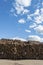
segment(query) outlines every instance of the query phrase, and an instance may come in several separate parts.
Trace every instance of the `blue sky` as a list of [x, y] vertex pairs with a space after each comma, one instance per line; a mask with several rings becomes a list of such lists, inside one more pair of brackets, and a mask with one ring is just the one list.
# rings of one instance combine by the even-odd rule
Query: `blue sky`
[[43, 0], [0, 0], [0, 38], [18, 38], [27, 39], [28, 37], [29, 40], [42, 41], [43, 41]]

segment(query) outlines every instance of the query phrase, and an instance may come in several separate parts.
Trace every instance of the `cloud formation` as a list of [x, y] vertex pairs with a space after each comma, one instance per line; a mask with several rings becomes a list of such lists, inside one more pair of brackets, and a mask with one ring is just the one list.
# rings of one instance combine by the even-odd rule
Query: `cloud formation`
[[[32, 24], [28, 27], [32, 29], [35, 30], [36, 33], [43, 34], [43, 23], [42, 25], [43, 21], [43, 8], [39, 8], [41, 9], [36, 9], [34, 13], [29, 15], [28, 16], [28, 20], [30, 17], [30, 20], [32, 20], [33, 24]], [[32, 17], [33, 17], [34, 18], [32, 18]]]
[[28, 21], [29, 19], [33, 21], [38, 24], [43, 23], [43, 8], [39, 8], [41, 9], [37, 8], [34, 13], [27, 16]]
[[30, 11], [26, 8], [24, 7], [29, 7], [31, 4], [31, 0], [24, 0], [26, 1], [22, 0], [15, 0], [15, 2], [13, 2], [13, 6], [16, 11], [16, 14], [24, 14], [29, 12]]
[[39, 24], [43, 22], [43, 8], [39, 9], [37, 9], [34, 14], [36, 15], [34, 19], [37, 24]]
[[36, 25], [38, 24], [34, 23], [33, 24], [29, 26], [29, 28], [33, 28], [34, 30], [34, 28], [38, 26]]
[[35, 32], [41, 33], [39, 34], [43, 34], [43, 25], [39, 25], [35, 28], [33, 29], [37, 31]]
[[[15, 9], [15, 12], [16, 14], [15, 15], [21, 15], [21, 16], [24, 16], [24, 17], [18, 20], [18, 23], [21, 23], [21, 24], [27, 23], [28, 20], [30, 25], [29, 25], [29, 30], [28, 29], [25, 30], [25, 32], [31, 33], [30, 32], [33, 33], [33, 32], [30, 31], [33, 30], [35, 33], [39, 33], [40, 35], [43, 34], [43, 2], [41, 3], [41, 1], [40, 0], [38, 0], [38, 3], [35, 6], [33, 6], [34, 11], [33, 12], [31, 8], [29, 9], [30, 6], [32, 7], [31, 5], [33, 5], [31, 4], [32, 3], [32, 0], [15, 0], [15, 2], [13, 2], [13, 9], [10, 11], [14, 13], [14, 9]], [[40, 36], [36, 35], [29, 36], [29, 38], [34, 39], [36, 41], [37, 40], [37, 41], [40, 41], [43, 40]], [[26, 14], [26, 19], [25, 19], [25, 14]], [[35, 6], [38, 6], [34, 9]], [[30, 24], [30, 22], [32, 23]], [[25, 21], [25, 20], [27, 20]]]
[[19, 19], [21, 20], [18, 20], [18, 24], [19, 23], [23, 24], [27, 22], [23, 19]]
[[24, 31], [30, 33], [32, 31], [30, 30], [25, 29], [27, 30]]
[[30, 40], [34, 41], [38, 41], [43, 42], [43, 38], [40, 37], [36, 35], [31, 35], [27, 38]]
[[16, 40], [26, 41], [27, 40], [19, 37], [16, 37], [11, 39]]
[[31, 2], [31, 0], [16, 0], [16, 3], [24, 7], [26, 7], [30, 6]]

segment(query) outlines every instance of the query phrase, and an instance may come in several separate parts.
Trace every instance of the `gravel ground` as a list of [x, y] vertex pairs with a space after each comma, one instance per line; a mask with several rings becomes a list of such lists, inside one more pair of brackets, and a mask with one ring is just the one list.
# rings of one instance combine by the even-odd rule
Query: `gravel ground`
[[43, 65], [43, 60], [20, 60], [16, 61], [12, 60], [4, 60], [0, 59], [0, 65]]

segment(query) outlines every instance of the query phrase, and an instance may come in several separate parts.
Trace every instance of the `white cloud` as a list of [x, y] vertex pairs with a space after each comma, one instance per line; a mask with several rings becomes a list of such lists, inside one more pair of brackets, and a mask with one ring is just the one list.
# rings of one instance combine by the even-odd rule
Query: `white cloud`
[[24, 7], [22, 6], [19, 6], [15, 7], [15, 8], [17, 12], [17, 14], [22, 14], [20, 13], [25, 14], [29, 12], [29, 10], [28, 9], [24, 9]]
[[27, 7], [31, 5], [31, 0], [16, 0], [16, 3], [22, 6]]
[[30, 20], [32, 20], [31, 15], [27, 15], [27, 19]]
[[26, 30], [24, 31], [30, 33], [32, 31], [28, 30]]
[[34, 28], [34, 30], [41, 34], [43, 34], [43, 26], [42, 25], [38, 25], [38, 26]]
[[33, 14], [35, 15], [39, 15], [39, 9], [36, 9], [35, 13]]
[[23, 14], [26, 14], [30, 11], [28, 9], [24, 9]]
[[26, 23], [27, 22], [23, 19], [20, 19], [18, 22], [22, 24]]
[[43, 38], [41, 38], [41, 42], [43, 42]]
[[35, 23], [33, 23], [33, 24], [28, 27], [30, 28], [34, 28], [38, 25]]
[[32, 21], [38, 24], [43, 23], [43, 8], [39, 8], [41, 9], [37, 8], [33, 14], [27, 15], [27, 19]]
[[[34, 13], [29, 15], [28, 14], [28, 19], [32, 20], [32, 22], [35, 22], [28, 27], [31, 28], [32, 28], [37, 32], [41, 34], [43, 34], [43, 25], [41, 25], [43, 22], [43, 8], [39, 8], [41, 9], [36, 9]], [[33, 20], [32, 18], [33, 16]], [[29, 18], [29, 16], [30, 16], [30, 17]]]
[[43, 15], [43, 8], [39, 9], [41, 10], [41, 15]]
[[43, 8], [39, 9], [35, 9], [37, 10], [34, 12], [34, 21], [38, 24], [42, 23], [43, 21]]
[[15, 8], [17, 12], [17, 14], [21, 14], [24, 10], [25, 9], [21, 6], [16, 6]]
[[12, 7], [10, 11], [11, 15], [13, 15], [17, 17], [17, 15], [15, 13], [14, 7], [13, 9]]
[[11, 39], [16, 40], [26, 41], [27, 40], [19, 37], [16, 37]]
[[43, 42], [43, 38], [40, 37], [36, 35], [30, 35], [28, 38], [28, 40], [34, 41], [38, 41]]
[[38, 15], [40, 16], [37, 16], [34, 18], [36, 23], [39, 24], [43, 22], [43, 18], [42, 15]]
[[17, 14], [26, 14], [30, 11], [26, 8], [24, 8], [30, 6], [31, 4], [31, 0], [15, 0], [15, 2], [13, 2], [13, 6], [16, 11]]

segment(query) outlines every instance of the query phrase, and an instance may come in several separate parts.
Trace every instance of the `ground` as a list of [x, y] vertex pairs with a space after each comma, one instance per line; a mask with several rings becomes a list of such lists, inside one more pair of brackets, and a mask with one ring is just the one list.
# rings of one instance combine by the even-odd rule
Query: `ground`
[[11, 60], [4, 60], [0, 59], [0, 65], [43, 65], [43, 60], [17, 60], [19, 61], [15, 60], [17, 61]]

